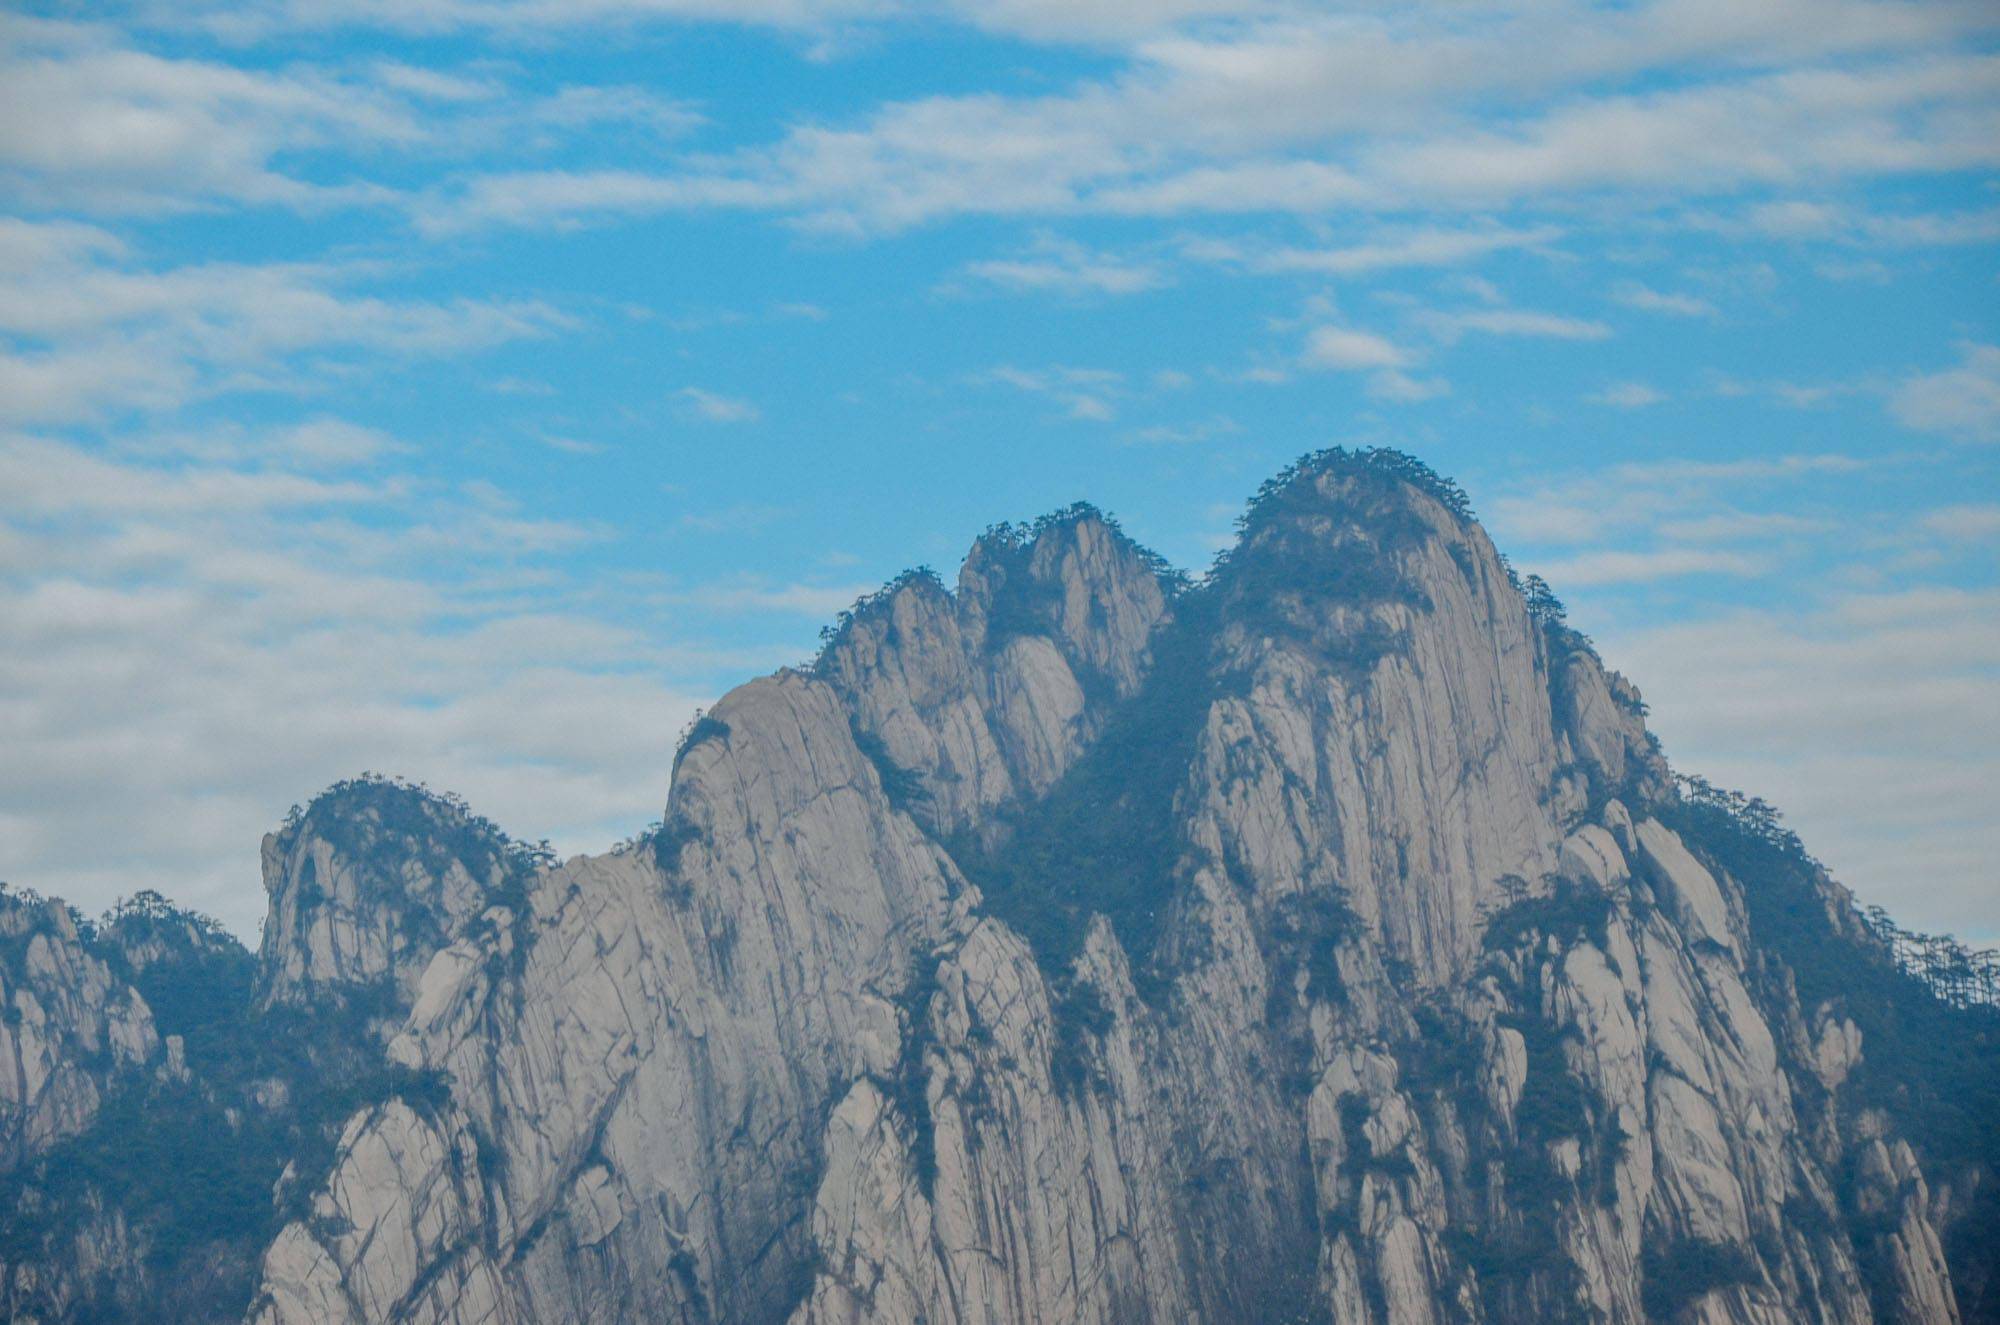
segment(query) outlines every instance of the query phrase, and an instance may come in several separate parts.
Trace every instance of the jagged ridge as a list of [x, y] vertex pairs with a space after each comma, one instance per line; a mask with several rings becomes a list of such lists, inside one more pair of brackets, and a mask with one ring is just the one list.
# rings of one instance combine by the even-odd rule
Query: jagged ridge
[[737, 689], [687, 733], [660, 831], [606, 857], [530, 862], [451, 805], [380, 792], [316, 807], [265, 847], [273, 898], [256, 1015], [319, 1005], [340, 1009], [354, 1051], [395, 1070], [347, 1120], [331, 1162], [308, 1160], [287, 1190], [304, 1203], [265, 1253], [256, 1320], [1086, 1320], [1951, 1319], [1991, 1314], [1994, 1029], [1990, 1010], [1949, 1008], [1909, 981], [1824, 871], [1753, 821], [1674, 788], [1633, 689], [1606, 669], [1543, 584], [1513, 575], [1454, 486], [1395, 452], [1311, 455], [1259, 491], [1233, 548], [1197, 583], [1173, 574], [1088, 506], [982, 536], [950, 589], [928, 571], [903, 576], [838, 621], [813, 665]]

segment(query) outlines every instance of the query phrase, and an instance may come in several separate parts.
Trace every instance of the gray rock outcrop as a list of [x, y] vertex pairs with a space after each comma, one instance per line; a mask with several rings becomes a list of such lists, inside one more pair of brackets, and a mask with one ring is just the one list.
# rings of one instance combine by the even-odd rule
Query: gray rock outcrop
[[374, 992], [390, 1012], [406, 1011], [431, 956], [469, 920], [502, 896], [516, 899], [533, 862], [498, 830], [453, 801], [391, 782], [370, 779], [345, 783], [322, 796], [261, 844], [262, 872], [270, 906], [259, 961], [258, 993], [262, 1005], [301, 1004]]
[[[1484, 534], [1441, 494], [1360, 463], [1310, 466], [1274, 492], [1209, 582], [1187, 591], [1095, 514], [1083, 510], [976, 543], [953, 591], [909, 575], [845, 618], [814, 670], [751, 683], [716, 705], [681, 756], [663, 831], [638, 848], [545, 871], [521, 915], [464, 931], [429, 962], [392, 1057], [453, 1083], [434, 1114], [391, 1104], [353, 1121], [311, 1219], [289, 1227], [268, 1256], [258, 1321], [779, 1320], [852, 1323], [1299, 1319], [1378, 1325], [1545, 1316], [1716, 1321], [1956, 1319], [1949, 1268], [1907, 1143], [1848, 1140], [1826, 1110], [1801, 1118], [1800, 1080], [1822, 1096], [1867, 1049], [1833, 1023], [1797, 1053], [1782, 1031], [1801, 1011], [1769, 1003], [1738, 881], [1706, 865], [1654, 808], [1673, 796], [1634, 690], [1520, 589]], [[1855, 1163], [1889, 1233], [1858, 1235], [1841, 1204]], [[1106, 881], [1140, 855], [1159, 868], [1141, 897]], [[1103, 788], [1159, 775], [1144, 806]]]
[[[657, 831], [607, 854], [561, 861], [519, 847], [456, 802], [372, 778], [333, 789], [263, 844], [271, 912], [245, 1017], [335, 1037], [339, 1052], [229, 1074], [154, 1027], [134, 982], [167, 979], [183, 920], [89, 943], [60, 908], [0, 910], [0, 990], [38, 1015], [0, 1030], [19, 1070], [0, 1086], [0, 1120], [18, 1153], [87, 1128], [111, 1060], [253, 1135], [293, 1139], [255, 1243], [255, 1325], [651, 1321], [909, 1325], [1235, 1321], [1402, 1325], [1497, 1321], [1949, 1323], [1991, 1314], [1993, 1159], [1963, 1117], [2000, 1093], [1897, 1042], [1950, 1027], [1990, 1060], [1995, 1026], [1913, 988], [1849, 897], [1758, 808], [1678, 785], [1645, 728], [1639, 695], [1568, 625], [1545, 585], [1519, 581], [1449, 485], [1399, 455], [1332, 452], [1304, 460], [1258, 494], [1235, 545], [1200, 582], [1174, 574], [1087, 506], [981, 536], [951, 586], [912, 572], [844, 614], [815, 663], [739, 686], [689, 730]], [[122, 1211], [106, 1207], [90, 1245], [136, 1264], [147, 1232], [120, 1243]], [[332, 1091], [323, 1067], [366, 1080]]]
[[145, 1000], [89, 949], [70, 910], [58, 901], [0, 895], [0, 1173], [86, 1128], [95, 1115], [111, 1077], [154, 1060], [162, 1047]]

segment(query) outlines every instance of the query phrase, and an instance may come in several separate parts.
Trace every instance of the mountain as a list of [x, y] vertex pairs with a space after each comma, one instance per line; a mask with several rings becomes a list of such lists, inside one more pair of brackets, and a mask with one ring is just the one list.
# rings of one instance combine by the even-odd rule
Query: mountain
[[1192, 1321], [1418, 1325], [1444, 1321], [1939, 1322], [2000, 1319], [2000, 1022], [1991, 960], [1862, 912], [1764, 805], [1671, 773], [1632, 685], [1607, 669], [1539, 580], [1519, 580], [1450, 485], [1406, 455], [1335, 450], [1308, 457], [1263, 486], [1230, 549], [1199, 582], [1171, 570], [1087, 505], [981, 536], [949, 589], [927, 570], [907, 573], [839, 618], [815, 663], [741, 685], [689, 727], [659, 826], [606, 854], [558, 861], [426, 789], [365, 777], [326, 792], [263, 842], [269, 917], [256, 953], [149, 893], [93, 925], [31, 894], [0, 898], [0, 1295], [12, 1319], [346, 1322], [770, 1321], [794, 1324]]

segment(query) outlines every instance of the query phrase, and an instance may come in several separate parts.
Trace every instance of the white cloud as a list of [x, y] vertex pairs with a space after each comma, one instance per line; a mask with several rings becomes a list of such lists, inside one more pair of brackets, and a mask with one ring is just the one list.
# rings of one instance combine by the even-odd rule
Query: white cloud
[[1664, 393], [1649, 385], [1641, 382], [1624, 382], [1611, 385], [1591, 396], [1593, 402], [1624, 409], [1643, 408], [1663, 402], [1668, 398]]
[[[274, 69], [141, 50], [111, 26], [53, 23], [0, 15], [0, 196], [37, 209], [74, 208], [149, 215], [209, 208], [219, 203], [316, 211], [343, 206], [389, 206], [401, 202], [397, 189], [366, 179], [355, 167], [386, 152], [437, 159], [502, 147], [511, 157], [548, 150], [587, 130], [626, 129], [657, 139], [677, 137], [701, 122], [698, 113], [678, 102], [632, 86], [559, 86], [547, 92], [521, 90], [495, 76], [492, 65], [469, 73], [381, 59], [366, 65], [296, 62]], [[313, 168], [342, 161], [333, 171]]]
[[676, 394], [693, 416], [707, 422], [723, 424], [751, 423], [762, 418], [761, 409], [753, 402], [746, 399], [724, 395], [693, 386], [688, 386], [679, 390]]
[[340, 419], [320, 417], [280, 429], [271, 435], [268, 444], [272, 453], [294, 463], [315, 467], [335, 467], [365, 463], [400, 449], [401, 445], [380, 430], [363, 427]]
[[981, 260], [966, 264], [961, 273], [973, 281], [1017, 292], [1044, 292], [1071, 296], [1126, 295], [1156, 290], [1169, 283], [1169, 276], [1157, 266], [1092, 251], [1071, 241], [1044, 235], [1025, 253], [1014, 258]]
[[1383, 179], [1429, 196], [1484, 203], [1603, 189], [1671, 189], [1684, 194], [1782, 183], [1809, 176], [1854, 177], [1981, 168], [1999, 162], [2000, 109], [1991, 104], [1995, 61], [1970, 55], [1896, 63], [1869, 70], [1795, 70], [1732, 84], [1582, 101], [1505, 130], [1486, 129], [1383, 150], [1377, 167]]
[[142, 467], [105, 459], [67, 443], [12, 434], [0, 448], [0, 511], [30, 515], [260, 512], [293, 507], [368, 502], [386, 495], [380, 486], [352, 480], [331, 481], [270, 469], [250, 470], [228, 467], [165, 469]]
[[1080, 421], [1107, 422], [1116, 417], [1117, 409], [1114, 399], [1125, 391], [1125, 376], [1112, 370], [1085, 367], [1058, 365], [1043, 370], [1027, 370], [1011, 365], [999, 365], [975, 377], [974, 382], [1002, 385], [1027, 394], [1048, 398], [1063, 406], [1066, 417]]
[[1846, 226], [1849, 218], [1844, 208], [1828, 204], [1793, 199], [1759, 204], [1750, 209], [1747, 219], [1752, 228], [1765, 234], [1780, 238], [1819, 238], [1834, 235]]
[[750, 533], [758, 531], [791, 514], [786, 508], [757, 503], [736, 503], [727, 506], [706, 507], [684, 514], [680, 520], [681, 527], [703, 533]]
[[253, 428], [227, 422], [211, 422], [197, 428], [124, 434], [113, 444], [120, 456], [147, 460], [182, 459], [218, 466], [260, 465], [268, 468], [321, 471], [366, 467], [410, 448], [382, 431], [323, 414], [276, 426]]
[[1805, 383], [1781, 379], [1743, 380], [1720, 374], [1711, 376], [1710, 385], [1717, 395], [1736, 398], [1760, 395], [1791, 408], [1800, 410], [1815, 409], [1835, 400], [1874, 389], [1874, 385], [1864, 380], [1848, 380], [1835, 382]]
[[[842, 28], [883, 20], [945, 18], [992, 32], [1039, 42], [1084, 42], [1114, 48], [1168, 39], [1178, 33], [1283, 26], [1309, 33], [1328, 24], [1324, 8], [1304, 0], [933, 0], [226, 0], [199, 0], [164, 11], [175, 21], [244, 41], [286, 31], [357, 27], [424, 35], [468, 29], [537, 34], [618, 32], [642, 26], [709, 21], [764, 26], [805, 34], [822, 44], [810, 49], [839, 51]], [[1489, 47], [1507, 45], [1519, 51], [1514, 64], [1484, 69], [1478, 39], [1448, 45], [1458, 7], [1426, 1], [1380, 11], [1404, 21], [1398, 28], [1366, 8], [1337, 15], [1362, 50], [1356, 66], [1367, 71], [1399, 39], [1434, 78], [1528, 81], [1554, 67], [1611, 73], [1636, 60], [1695, 60], [1729, 54], [1765, 61], [1919, 44], [1981, 27], [1985, 17], [1977, 5], [1944, 3], [1922, 6], [1858, 0], [1771, 0], [1754, 8], [1730, 8], [1689, 0], [1634, 6], [1586, 37], [1573, 26], [1589, 10], [1574, 4], [1491, 6], [1476, 34]], [[1378, 91], [1395, 87], [1393, 78], [1376, 73]]]
[[1602, 322], [1547, 312], [1514, 308], [1481, 308], [1453, 312], [1433, 311], [1422, 314], [1419, 320], [1441, 339], [1450, 342], [1472, 333], [1511, 337], [1544, 338], [1577, 341], [1607, 340], [1612, 334], [1611, 328]]
[[248, 203], [305, 206], [373, 197], [368, 189], [312, 184], [274, 168], [273, 161], [283, 151], [314, 150], [336, 142], [413, 143], [422, 137], [421, 125], [401, 100], [377, 85], [310, 71], [265, 74], [211, 61], [163, 58], [124, 46], [106, 29], [0, 19], [0, 190], [40, 206], [84, 205], [100, 209], [145, 210], [184, 208], [213, 197]]
[[1779, 511], [1751, 512], [1721, 510], [1703, 514], [1692, 514], [1662, 519], [1656, 526], [1658, 534], [1670, 540], [1699, 543], [1751, 542], [1777, 538], [1825, 533], [1836, 527], [1831, 520]]
[[1306, 368], [1367, 374], [1366, 391], [1376, 399], [1399, 403], [1415, 403], [1449, 393], [1449, 384], [1440, 378], [1419, 378], [1406, 371], [1418, 362], [1418, 355], [1378, 334], [1340, 325], [1324, 325], [1311, 328], [1299, 360]]
[[1808, 846], [1867, 901], [1887, 905], [1905, 925], [1967, 931], [1988, 942], [2000, 938], [1993, 916], [1991, 861], [2000, 849], [2000, 823], [1991, 812], [1990, 788], [2000, 781], [2000, 599], [1994, 592], [1915, 587], [1888, 594], [1837, 596], [1787, 612], [1738, 612], [1703, 620], [1599, 633], [1605, 657], [1637, 680], [1652, 706], [1652, 722], [1678, 767], [1764, 795], [1783, 809]]
[[1377, 334], [1340, 326], [1322, 326], [1314, 329], [1308, 334], [1304, 357], [1308, 365], [1342, 371], [1404, 368], [1412, 362], [1412, 356], [1399, 346]]
[[1750, 206], [1740, 224], [1719, 220], [1704, 222], [1704, 226], [1730, 233], [1740, 228], [1775, 238], [1903, 247], [1942, 246], [1989, 243], [2000, 236], [2000, 207], [1949, 212], [1872, 212], [1855, 205], [1799, 199], [1784, 199]]
[[[1723, 460], [1670, 459], [1616, 464], [1597, 472], [1547, 477], [1533, 484], [1502, 493], [1487, 505], [1490, 524], [1503, 538], [1548, 546], [1577, 547], [1618, 539], [1709, 543], [1725, 537], [1762, 538], [1778, 532], [1804, 532], [1818, 526], [1812, 517], [1801, 513], [1798, 483], [1864, 472], [1867, 462], [1840, 453], [1799, 453]], [[1739, 506], [1761, 499], [1780, 509], [1743, 511]]]
[[1892, 414], [1907, 427], [1982, 441], [2000, 440], [2000, 345], [1969, 344], [1962, 347], [1959, 367], [1911, 377], [1894, 390], [1889, 401]]
[[[677, 138], [703, 123], [703, 115], [686, 105], [635, 86], [589, 86], [571, 85], [542, 96], [511, 98], [499, 113], [455, 127], [460, 140], [486, 133], [518, 134], [520, 130], [551, 131], [540, 145], [552, 146], [576, 131], [610, 126], [637, 128], [657, 138]], [[509, 144], [517, 151], [521, 145], [516, 135]]]
[[1871, 466], [1869, 460], [1842, 453], [1795, 453], [1773, 456], [1750, 456], [1729, 460], [1695, 460], [1687, 459], [1638, 462], [1617, 466], [1611, 473], [1624, 481], [1681, 483], [1738, 479], [1786, 479], [1813, 474], [1841, 474], [1858, 472]]
[[[943, 95], [879, 106], [850, 122], [798, 124], [767, 144], [661, 171], [509, 172], [428, 201], [429, 224], [562, 224], [694, 207], [745, 207], [777, 210], [815, 226], [857, 232], [897, 229], [955, 215], [1161, 214], [1475, 209], [1601, 194], [1647, 199], [1988, 167], [2000, 161], [1996, 57], [1938, 47], [1992, 20], [1960, 5], [1918, 18], [1909, 7], [1850, 1], [1814, 15], [1792, 2], [1727, 16], [1683, 0], [1661, 0], [1616, 14], [1566, 3], [1492, 10], [1469, 22], [1452, 6], [1415, 5], [1392, 11], [1298, 14], [1157, 35], [1129, 46], [1115, 72], [1045, 96]], [[1453, 260], [1441, 232], [1439, 249], [1350, 253], [1332, 263]], [[1650, 74], [1666, 86], [1640, 94], [1603, 91]]]
[[[659, 678], [698, 665], [590, 612], [559, 558], [590, 531], [523, 516], [489, 492], [470, 499], [389, 478], [316, 477], [277, 469], [249, 443], [237, 459], [117, 458], [98, 448], [10, 435], [0, 439], [0, 618], [0, 689], [12, 698], [0, 708], [0, 799], [8, 820], [0, 877], [98, 909], [144, 885], [212, 911], [247, 935], [264, 912], [256, 844], [292, 801], [364, 768], [399, 772], [465, 793], [477, 808], [529, 838], [550, 834], [566, 849], [598, 848], [659, 814], [676, 732], [702, 690]], [[401, 454], [393, 444], [364, 455], [342, 441], [315, 461], [333, 467]], [[305, 429], [333, 435], [324, 419]]]
[[[1306, 331], [1306, 346], [1297, 358], [1302, 366], [1335, 372], [1367, 372], [1366, 391], [1377, 400], [1408, 404], [1450, 394], [1450, 382], [1436, 376], [1418, 376], [1409, 370], [1422, 360], [1421, 355], [1375, 332], [1336, 324], [1325, 324]], [[1256, 376], [1259, 370], [1251, 370], [1249, 380], [1284, 380], [1284, 376]]]
[[1695, 575], [1755, 576], [1769, 570], [1769, 563], [1761, 558], [1738, 552], [1701, 548], [1666, 548], [1642, 551], [1612, 550], [1585, 552], [1569, 558], [1531, 561], [1526, 563], [1559, 588], [1568, 586], [1585, 587], [1638, 583]]
[[690, 591], [685, 596], [687, 601], [722, 612], [766, 612], [790, 614], [814, 618], [828, 618], [854, 604], [856, 600], [878, 587], [872, 584], [841, 584], [829, 585], [802, 583], [772, 585], [760, 582], [706, 586]]
[[1373, 374], [1369, 379], [1367, 388], [1370, 395], [1378, 399], [1403, 403], [1414, 403], [1450, 394], [1451, 388], [1448, 381], [1440, 377], [1419, 378], [1397, 370], [1386, 370]]
[[1869, 215], [1860, 219], [1859, 224], [1865, 237], [1875, 241], [1907, 245], [1941, 245], [1984, 244], [2000, 239], [2000, 207], [1952, 213], [1886, 214]]
[[1242, 432], [1242, 426], [1233, 419], [1223, 415], [1216, 415], [1206, 419], [1190, 423], [1156, 425], [1135, 430], [1126, 435], [1126, 440], [1136, 444], [1178, 446], [1201, 444]]
[[561, 434], [542, 434], [537, 439], [544, 445], [554, 450], [577, 456], [591, 456], [603, 454], [608, 450], [606, 444]]
[[1930, 532], [1952, 540], [1967, 542], [1988, 541], [2000, 536], [2000, 502], [1956, 505], [1928, 512], [1920, 521], [1921, 526]]
[[1187, 244], [1188, 256], [1237, 265], [1254, 272], [1280, 274], [1360, 275], [1405, 268], [1454, 266], [1509, 249], [1546, 247], [1561, 237], [1562, 232], [1553, 226], [1514, 228], [1489, 225], [1471, 229], [1416, 229], [1382, 234], [1358, 243], [1326, 248], [1264, 247], [1206, 241]]
[[435, 236], [488, 225], [564, 229], [595, 221], [707, 209], [782, 209], [793, 205], [804, 196], [797, 187], [780, 181], [718, 176], [672, 176], [627, 169], [589, 171], [551, 170], [492, 173], [476, 176], [459, 188], [413, 201], [412, 218], [421, 231]]
[[1656, 290], [1637, 282], [1625, 282], [1613, 291], [1613, 298], [1623, 305], [1643, 311], [1683, 317], [1712, 317], [1717, 315], [1717, 309], [1710, 301], [1683, 293]]
[[566, 328], [571, 320], [539, 301], [401, 300], [352, 289], [372, 275], [366, 267], [307, 263], [240, 264], [218, 263], [148, 268], [108, 232], [70, 224], [12, 221], [0, 231], [0, 421], [95, 419], [130, 408], [160, 411], [223, 390], [270, 387], [309, 379], [318, 370], [300, 365], [299, 357], [310, 353], [331, 368], [341, 355], [409, 357], [458, 354]]

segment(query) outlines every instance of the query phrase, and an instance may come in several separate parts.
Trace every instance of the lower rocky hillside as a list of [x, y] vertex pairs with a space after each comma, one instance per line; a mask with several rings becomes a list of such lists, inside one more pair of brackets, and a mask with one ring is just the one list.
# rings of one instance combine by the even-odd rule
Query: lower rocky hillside
[[90, 926], [56, 902], [0, 899], [0, 1294], [12, 1319], [351, 1322], [763, 1321], [807, 1325], [1075, 1322], [1945, 1322], [2000, 1319], [2000, 1027], [1990, 959], [1910, 938], [1856, 905], [1763, 805], [1675, 776], [1646, 730], [1640, 696], [1491, 545], [1456, 489], [1404, 455], [1334, 451], [1306, 458], [1259, 491], [1233, 548], [1199, 581], [1171, 571], [1088, 506], [983, 535], [953, 584], [913, 571], [843, 615], [815, 663], [738, 687], [687, 732], [657, 830], [606, 855], [555, 862], [442, 796], [372, 778], [335, 787], [264, 843], [270, 911], [259, 954], [149, 894]]

